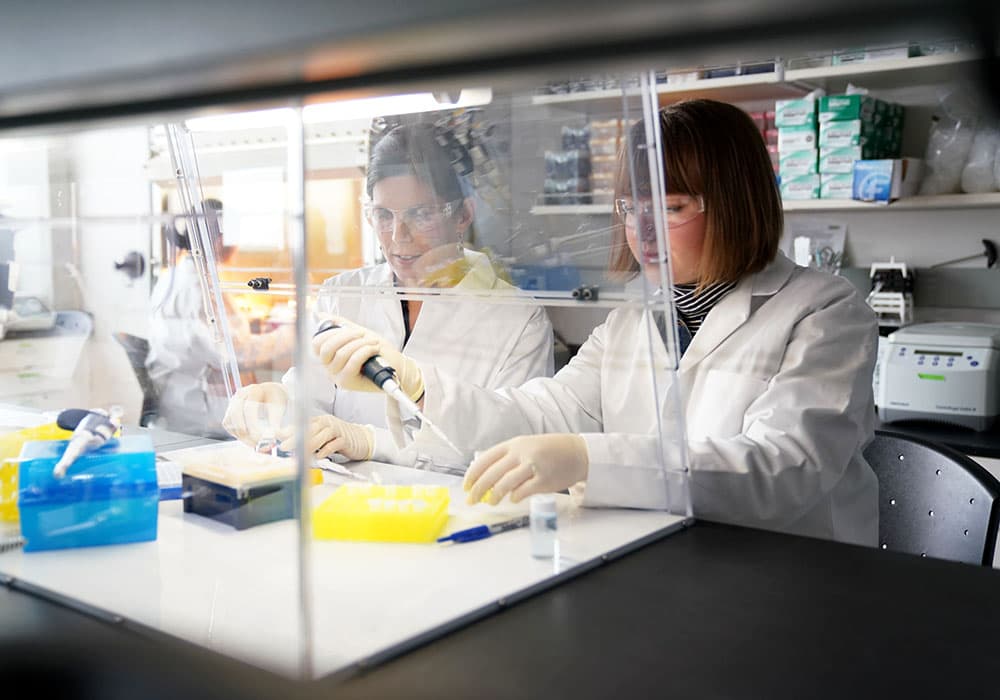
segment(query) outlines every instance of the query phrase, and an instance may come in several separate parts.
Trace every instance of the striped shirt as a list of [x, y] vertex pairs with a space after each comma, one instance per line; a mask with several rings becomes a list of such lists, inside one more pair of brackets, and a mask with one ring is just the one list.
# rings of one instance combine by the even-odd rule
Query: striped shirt
[[723, 297], [735, 288], [737, 281], [711, 285], [703, 289], [700, 294], [696, 294], [696, 284], [673, 284], [673, 300], [677, 313], [678, 318], [686, 325], [692, 336], [696, 333], [711, 310]]

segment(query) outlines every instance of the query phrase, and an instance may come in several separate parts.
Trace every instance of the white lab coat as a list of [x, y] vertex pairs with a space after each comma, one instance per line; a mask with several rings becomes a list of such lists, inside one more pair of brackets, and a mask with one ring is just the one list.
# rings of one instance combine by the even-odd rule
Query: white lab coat
[[[552, 327], [545, 309], [527, 295], [515, 303], [490, 303], [489, 299], [448, 296], [439, 300], [425, 299], [409, 338], [404, 346], [405, 331], [401, 304], [398, 299], [381, 294], [365, 297], [357, 288], [385, 291], [394, 287], [393, 273], [387, 262], [378, 265], [343, 273], [325, 281], [317, 298], [317, 322], [323, 314], [341, 315], [376, 332], [423, 367], [433, 367], [482, 387], [493, 389], [519, 385], [535, 377], [551, 377], [554, 371], [553, 336]], [[346, 421], [373, 426], [376, 430], [375, 460], [410, 465], [421, 455], [458, 464], [459, 458], [435, 448], [423, 453], [400, 449], [386, 428], [386, 398], [384, 394], [338, 390], [325, 373], [313, 370], [310, 380], [312, 395], [325, 410]], [[516, 294], [516, 288], [497, 277], [489, 258], [482, 253], [466, 250], [464, 255], [471, 269], [453, 289], [461, 291], [493, 290]], [[356, 288], [348, 292], [340, 293], [344, 287]]]
[[[657, 404], [661, 412], [666, 459], [678, 459], [682, 439], [676, 407], [680, 405], [687, 430], [691, 496], [696, 517], [874, 546], [877, 539], [877, 481], [861, 450], [873, 436], [874, 414], [871, 381], [877, 338], [875, 315], [847, 280], [795, 265], [781, 254], [764, 271], [746, 278], [711, 310], [680, 362], [675, 381], [663, 368], [671, 366], [656, 329], [649, 333], [650, 311], [632, 307], [616, 308], [554, 379], [536, 380], [503, 392], [485, 392], [432, 367], [425, 368], [425, 414], [466, 450], [480, 449], [516, 435], [555, 432], [582, 433], [587, 444], [591, 466], [583, 492], [583, 505], [652, 508], [667, 507], [657, 437]], [[660, 380], [659, 394], [654, 394], [650, 357]], [[415, 442], [434, 439], [425, 427], [415, 434]]]
[[[209, 328], [204, 308], [201, 284], [193, 259], [185, 255], [158, 280], [151, 296], [152, 314], [149, 339], [150, 351], [145, 364], [157, 392], [159, 425], [173, 431], [216, 437], [229, 437], [221, 425], [228, 403], [222, 372], [222, 356]], [[248, 321], [237, 314], [229, 313], [228, 321], [238, 366], [243, 370], [270, 366], [290, 356], [294, 335], [291, 325], [270, 333], [252, 334]]]

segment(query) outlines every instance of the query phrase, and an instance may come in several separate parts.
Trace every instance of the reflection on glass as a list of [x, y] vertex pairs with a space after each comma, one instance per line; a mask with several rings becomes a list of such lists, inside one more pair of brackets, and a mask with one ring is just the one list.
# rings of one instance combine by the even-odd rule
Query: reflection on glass
[[[516, 294], [501, 266], [491, 256], [472, 247], [477, 222], [475, 178], [465, 177], [454, 161], [472, 160], [467, 147], [437, 124], [400, 124], [375, 134], [365, 178], [365, 214], [374, 229], [384, 263], [339, 274], [324, 281], [315, 306], [316, 322], [335, 316], [342, 328], [319, 336], [312, 343], [320, 361], [330, 361], [322, 348], [330, 335], [355, 336], [361, 332], [350, 324], [365, 324], [382, 338], [381, 355], [387, 358], [403, 347], [413, 362], [432, 362], [481, 385], [493, 389], [553, 374], [552, 329], [544, 309], [525, 295], [516, 295], [517, 303], [489, 303], [489, 297]], [[334, 386], [325, 369], [316, 366], [308, 377], [308, 388], [321, 415], [312, 417], [307, 441], [320, 459], [337, 454], [352, 460], [376, 459], [399, 464], [438, 462], [443, 469], [465, 468], [460, 455], [440, 444], [419, 456], [416, 449], [401, 450], [386, 426], [386, 397], [366, 380], [346, 388]], [[280, 414], [268, 406], [287, 403], [294, 373], [282, 383], [244, 387], [230, 403], [226, 424], [232, 435], [249, 443], [255, 442], [266, 425], [280, 432], [289, 447], [295, 441], [286, 426], [273, 424]], [[419, 400], [421, 387], [405, 370], [416, 364], [396, 362], [397, 380], [410, 398]], [[457, 295], [435, 298], [418, 296], [425, 288], [457, 290]], [[480, 300], [462, 298], [475, 293]]]

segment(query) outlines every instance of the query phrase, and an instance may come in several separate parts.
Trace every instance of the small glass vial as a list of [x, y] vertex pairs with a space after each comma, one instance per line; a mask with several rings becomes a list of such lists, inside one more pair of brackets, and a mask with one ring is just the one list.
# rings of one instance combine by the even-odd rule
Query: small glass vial
[[533, 557], [543, 559], [550, 559], [555, 556], [557, 544], [557, 519], [556, 500], [554, 494], [540, 494], [530, 497], [530, 513], [531, 553]]

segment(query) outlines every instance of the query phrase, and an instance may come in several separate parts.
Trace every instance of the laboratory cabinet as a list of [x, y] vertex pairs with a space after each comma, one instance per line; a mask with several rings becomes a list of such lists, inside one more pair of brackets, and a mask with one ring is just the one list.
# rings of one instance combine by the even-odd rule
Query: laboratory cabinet
[[[968, 52], [816, 68], [777, 64], [770, 45], [745, 50], [770, 71], [695, 80], [677, 89], [661, 76], [698, 66], [733, 66], [723, 31], [699, 48], [670, 50], [660, 39], [677, 31], [676, 8], [653, 5], [655, 23], [625, 22], [618, 40], [600, 50], [609, 8], [585, 18], [548, 54], [535, 44], [552, 30], [521, 34], [504, 25], [475, 51], [485, 28], [470, 29], [462, 45], [408, 60], [389, 34], [371, 37], [370, 53], [332, 33], [290, 78], [280, 55], [259, 47], [248, 67], [270, 65], [256, 84], [245, 73], [197, 72], [204, 55], [191, 58], [191, 92], [173, 90], [186, 76], [164, 67], [113, 80], [74, 110], [54, 85], [19, 91], [0, 111], [0, 269], [8, 281], [0, 300], [0, 578], [13, 595], [23, 592], [207, 654], [219, 667], [242, 663], [281, 677], [337, 683], [522, 604], [536, 603], [640, 554], [718, 526], [695, 521], [689, 430], [679, 388], [684, 336], [670, 295], [669, 228], [705, 211], [699, 198], [665, 199], [662, 154], [651, 145], [639, 159], [622, 136], [631, 128], [656, 144], [659, 106], [686, 97], [711, 97], [750, 109], [821, 86], [838, 91], [855, 79], [874, 90], [947, 83], [974, 64]], [[471, 465], [508, 466], [525, 443], [495, 445], [522, 433], [584, 433], [591, 481], [545, 489], [530, 452], [510, 481], [554, 493], [524, 499], [467, 489]], [[531, 413], [532, 390], [577, 355], [571, 372], [586, 368], [602, 342], [622, 352], [601, 365], [600, 386], [629, 407], [618, 416], [596, 415], [589, 389], [538, 399], [544, 410]], [[652, 221], [639, 248], [649, 273], [632, 277], [612, 262], [630, 250], [623, 203], [615, 219], [611, 197], [625, 171], [637, 190], [648, 184]], [[766, 381], [721, 368], [708, 380], [727, 400], [694, 416], [702, 435], [718, 420], [737, 426]], [[144, 521], [144, 541], [94, 541], [117, 515], [115, 496], [152, 488], [149, 466], [156, 468], [155, 529]], [[876, 219], [904, 212], [991, 212], [994, 196], [944, 196], [880, 209], [844, 205], [843, 214]], [[49, 441], [53, 477], [74, 483], [37, 505], [20, 464]], [[705, 542], [700, 561], [677, 559], [679, 567], [717, 566], [730, 583], [759, 563]], [[764, 533], [760, 552], [810, 551], [808, 540]], [[115, 461], [116, 449], [132, 443], [153, 446], [138, 469]], [[87, 544], [56, 549], [33, 546], [28, 537], [39, 530]], [[556, 617], [550, 634], [571, 640], [580, 619]], [[110, 494], [107, 509], [72, 507], [93, 497], [95, 483]], [[672, 645], [669, 616], [646, 629]], [[28, 532], [21, 529], [20, 499], [36, 504]], [[636, 486], [625, 500], [599, 499], [623, 484]], [[552, 89], [593, 75], [578, 95]], [[106, 460], [76, 460], [75, 453], [106, 455], [116, 469], [102, 473]], [[798, 203], [784, 207], [788, 216], [822, 211]], [[535, 16], [517, 5], [513, 26]], [[141, 73], [151, 82], [128, 99]]]

